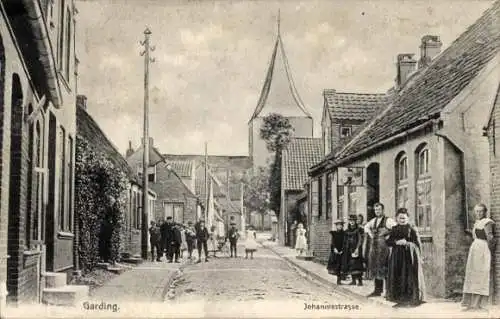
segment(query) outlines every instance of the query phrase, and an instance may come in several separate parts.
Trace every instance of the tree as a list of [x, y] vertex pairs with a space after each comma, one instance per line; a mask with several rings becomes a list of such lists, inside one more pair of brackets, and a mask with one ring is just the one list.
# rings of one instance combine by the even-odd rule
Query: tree
[[274, 160], [271, 165], [269, 178], [270, 208], [275, 211], [276, 215], [279, 217], [281, 196], [281, 163], [282, 151], [286, 148], [290, 141], [294, 130], [288, 119], [279, 114], [272, 113], [263, 118], [263, 123], [260, 132], [260, 137], [266, 142], [266, 146], [269, 151], [275, 153]]
[[269, 179], [270, 177], [268, 168], [263, 167], [259, 167], [254, 174], [250, 175], [243, 181], [245, 185], [244, 198], [244, 206], [250, 211], [256, 211], [261, 215], [262, 227], [264, 226], [264, 218], [269, 208], [269, 201], [268, 197], [269, 191]]

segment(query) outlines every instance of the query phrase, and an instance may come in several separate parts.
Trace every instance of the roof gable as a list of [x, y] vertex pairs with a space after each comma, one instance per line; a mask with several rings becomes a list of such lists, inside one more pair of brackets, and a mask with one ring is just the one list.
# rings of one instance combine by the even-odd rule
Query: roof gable
[[194, 177], [192, 176], [193, 170], [193, 165], [194, 165], [193, 161], [189, 161], [171, 160], [167, 160], [167, 165], [171, 165], [172, 170], [173, 170], [177, 173], [179, 177]]
[[500, 2], [496, 1], [490, 9], [486, 10], [484, 14], [460, 36], [426, 68], [419, 70], [401, 91], [395, 94], [391, 105], [386, 114], [371, 121], [369, 126], [356, 137], [351, 144], [335, 155], [337, 163], [346, 162], [362, 154], [367, 147], [439, 116], [442, 109], [456, 97], [478, 74], [489, 61], [497, 54], [500, 43]]
[[375, 94], [353, 93], [337, 92], [334, 90], [324, 90], [323, 96], [324, 94], [325, 105], [329, 112], [329, 115], [332, 120], [361, 120], [363, 121], [369, 119], [385, 105], [389, 102], [389, 96], [386, 94]]
[[302, 190], [304, 185], [308, 179], [308, 171], [311, 166], [321, 161], [322, 157], [321, 142], [321, 138], [292, 138], [283, 153], [282, 165], [282, 178], [284, 190]]

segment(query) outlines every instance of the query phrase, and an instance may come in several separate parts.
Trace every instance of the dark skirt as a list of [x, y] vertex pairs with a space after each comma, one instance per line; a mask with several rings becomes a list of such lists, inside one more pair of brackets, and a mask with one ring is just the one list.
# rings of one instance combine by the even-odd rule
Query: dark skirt
[[329, 273], [330, 274], [334, 275], [338, 275], [342, 274], [343, 256], [343, 254], [336, 254], [332, 251], [330, 254], [329, 261], [328, 259], [327, 269]]
[[364, 262], [363, 258], [358, 256], [359, 257], [353, 258], [352, 256], [349, 262], [349, 273], [352, 275], [359, 275], [363, 273], [365, 271]]
[[398, 303], [402, 303], [414, 305], [418, 305], [424, 300], [425, 292], [422, 264], [419, 249], [415, 244], [411, 243], [403, 246], [395, 245], [392, 249], [389, 260], [386, 295], [387, 300]]

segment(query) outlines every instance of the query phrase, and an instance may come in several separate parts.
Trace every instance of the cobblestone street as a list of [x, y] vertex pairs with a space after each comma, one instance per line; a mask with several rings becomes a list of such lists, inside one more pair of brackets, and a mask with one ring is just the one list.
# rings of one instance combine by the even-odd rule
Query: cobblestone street
[[356, 303], [349, 298], [335, 293], [323, 285], [307, 278], [283, 259], [271, 251], [265, 248], [260, 248], [254, 255], [254, 259], [245, 259], [243, 248], [238, 246], [239, 253], [238, 258], [221, 257], [209, 259], [209, 262], [195, 263], [187, 265], [182, 272], [182, 276], [177, 279], [176, 284], [174, 302], [186, 302], [202, 300], [206, 302], [215, 301], [224, 301], [289, 300], [295, 300], [306, 303], [322, 304], [326, 302], [333, 303], [351, 304]]

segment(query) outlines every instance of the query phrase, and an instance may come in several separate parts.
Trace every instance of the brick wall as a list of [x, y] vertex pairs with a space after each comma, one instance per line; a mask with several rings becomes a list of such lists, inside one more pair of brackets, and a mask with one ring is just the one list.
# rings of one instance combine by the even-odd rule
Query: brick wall
[[312, 224], [309, 231], [311, 238], [311, 245], [310, 249], [314, 252], [315, 261], [326, 263], [328, 260], [330, 252], [330, 247], [331, 237], [329, 232], [331, 231], [331, 219], [326, 219], [323, 215], [321, 218], [315, 217], [312, 218]]
[[500, 130], [500, 102], [497, 97], [497, 104], [495, 105], [490, 124], [489, 133], [490, 164], [491, 182], [491, 192], [490, 215], [493, 220], [497, 222], [495, 229], [496, 248], [493, 256], [494, 264], [494, 300], [496, 304], [500, 304], [500, 228], [499, 224], [500, 218], [500, 139], [497, 135]]

